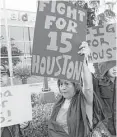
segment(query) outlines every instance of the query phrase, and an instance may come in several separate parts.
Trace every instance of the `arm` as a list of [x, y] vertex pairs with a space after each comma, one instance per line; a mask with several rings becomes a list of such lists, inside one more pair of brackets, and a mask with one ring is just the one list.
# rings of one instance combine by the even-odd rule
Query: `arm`
[[83, 93], [85, 97], [86, 101], [85, 99], [86, 107], [86, 113], [89, 120], [91, 127], [93, 123], [92, 124], [92, 119], [93, 115], [92, 117], [93, 111], [93, 84], [92, 75], [90, 71], [86, 62], [86, 59], [90, 49], [89, 48], [87, 43], [85, 43], [83, 44], [79, 47], [83, 49], [80, 50], [80, 54], [84, 54], [85, 55], [85, 59], [83, 63], [83, 66], [81, 74], [83, 83]]
[[93, 88], [92, 75], [86, 63], [86, 61], [84, 61], [83, 65], [82, 74], [83, 88], [83, 93], [86, 99], [86, 100], [89, 105], [92, 105], [93, 99]]
[[83, 84], [83, 92], [86, 98], [87, 103], [91, 105], [92, 105], [93, 99], [93, 88], [92, 75], [90, 71], [86, 62], [87, 60], [87, 58], [90, 53], [91, 52], [87, 42], [82, 42], [82, 45], [79, 47], [80, 51], [79, 50], [78, 54], [86, 56], [85, 57], [83, 64], [82, 73], [81, 73]]

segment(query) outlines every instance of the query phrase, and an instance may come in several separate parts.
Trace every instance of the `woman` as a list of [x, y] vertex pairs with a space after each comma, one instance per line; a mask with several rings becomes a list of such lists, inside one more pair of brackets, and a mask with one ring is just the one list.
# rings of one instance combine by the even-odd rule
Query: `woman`
[[[65, 80], [58, 80], [58, 84], [59, 90], [62, 96], [59, 101], [55, 104], [50, 120], [48, 125], [48, 129], [49, 137], [86, 137], [89, 133], [90, 128], [88, 127], [92, 127], [92, 108], [93, 98], [93, 94], [92, 77], [90, 72], [86, 63], [86, 61], [84, 61], [83, 66], [82, 75], [83, 89], [79, 84]], [[85, 42], [84, 41], [80, 47], [81, 50], [78, 53], [82, 55], [83, 53], [85, 56], [86, 59], [87, 57], [87, 56], [90, 51], [87, 43]]]
[[106, 116], [107, 122], [107, 127], [110, 132], [112, 135], [116, 135], [116, 129], [115, 131], [116, 127], [116, 85], [117, 69], [116, 62], [115, 60], [113, 61], [109, 61], [101, 63], [99, 63], [99, 68], [102, 78], [99, 80], [94, 78], [93, 80], [94, 90], [99, 97], [100, 97], [100, 101], [102, 105], [102, 107]]

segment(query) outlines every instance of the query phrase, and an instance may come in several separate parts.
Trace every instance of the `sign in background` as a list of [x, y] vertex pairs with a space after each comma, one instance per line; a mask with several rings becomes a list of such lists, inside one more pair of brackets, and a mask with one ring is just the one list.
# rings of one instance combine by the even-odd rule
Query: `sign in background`
[[79, 47], [82, 42], [86, 40], [86, 13], [83, 9], [79, 7], [75, 7], [73, 4], [69, 3], [66, 1], [39, 1], [38, 4], [37, 14], [35, 28], [33, 44], [32, 69], [32, 74], [34, 75], [38, 75], [48, 77], [52, 77], [66, 79], [79, 82], [80, 73], [82, 68], [82, 62], [84, 58], [83, 56], [78, 55]]
[[31, 94], [28, 89], [29, 88], [28, 86], [24, 86], [20, 85], [21, 86], [14, 86], [6, 87], [2, 87], [0, 93], [1, 100], [0, 105], [0, 126], [3, 127], [4, 127], [17, 124], [32, 120], [32, 113], [31, 98]]
[[89, 62], [95, 63], [99, 62], [103, 62], [111, 60], [116, 60], [117, 47], [116, 46], [116, 24], [103, 24], [105, 25], [96, 26], [88, 29], [87, 34], [88, 32], [87, 36], [87, 40], [92, 51], [92, 52], [88, 57]]

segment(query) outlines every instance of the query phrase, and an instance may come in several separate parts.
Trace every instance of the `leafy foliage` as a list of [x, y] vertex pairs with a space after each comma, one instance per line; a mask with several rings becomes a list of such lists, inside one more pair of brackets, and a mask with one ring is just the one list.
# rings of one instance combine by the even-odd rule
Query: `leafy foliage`
[[15, 67], [14, 68], [13, 73], [14, 71], [14, 76], [15, 76], [21, 79], [22, 80], [22, 84], [26, 84], [27, 82], [27, 78], [31, 76], [31, 67], [26, 65], [22, 65], [21, 63], [19, 64]]
[[[24, 136], [24, 137], [28, 136], [26, 137], [48, 137], [48, 121], [51, 115], [52, 110], [54, 105], [54, 103], [41, 104], [37, 103], [33, 106], [32, 113], [33, 118], [29, 125], [26, 129], [22, 129]], [[37, 95], [37, 99], [39, 96], [40, 95]], [[35, 96], [36, 98], [36, 95]]]
[[[40, 94], [42, 93], [36, 94], [38, 93], [33, 93], [31, 94], [32, 110], [32, 121], [30, 121], [29, 126], [27, 128], [23, 129], [22, 130], [24, 137], [48, 137], [48, 120], [49, 120], [53, 109], [54, 103], [48, 103], [44, 104], [41, 102], [40, 101], [40, 96], [41, 98]], [[56, 95], [56, 99], [57, 101], [60, 97], [60, 95], [58, 92]]]

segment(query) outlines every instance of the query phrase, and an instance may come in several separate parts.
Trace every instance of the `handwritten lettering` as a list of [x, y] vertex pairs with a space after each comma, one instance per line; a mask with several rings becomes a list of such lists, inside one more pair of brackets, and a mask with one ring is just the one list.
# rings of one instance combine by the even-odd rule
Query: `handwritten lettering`
[[[33, 55], [32, 58], [32, 73], [36, 73], [41, 75], [45, 74], [50, 75], [53, 73], [54, 73], [54, 77], [58, 76], [58, 75], [62, 74], [62, 75], [67, 77], [67, 79], [72, 79], [70, 78], [77, 80], [79, 80], [79, 77], [82, 65], [82, 62], [77, 62], [79, 61], [73, 62], [72, 60], [72, 56], [68, 55], [64, 55], [55, 57], [46, 56], [48, 57], [41, 57], [38, 55]], [[48, 71], [48, 67], [49, 69], [51, 66], [51, 71]], [[55, 66], [57, 67], [56, 71], [55, 69], [54, 65]], [[40, 61], [36, 59], [39, 58], [40, 58]], [[62, 63], [63, 65], [60, 64], [60, 62], [64, 62]], [[51, 61], [52, 63], [49, 62]], [[43, 63], [43, 68], [42, 66]], [[47, 68], [45, 67], [48, 66]]]

